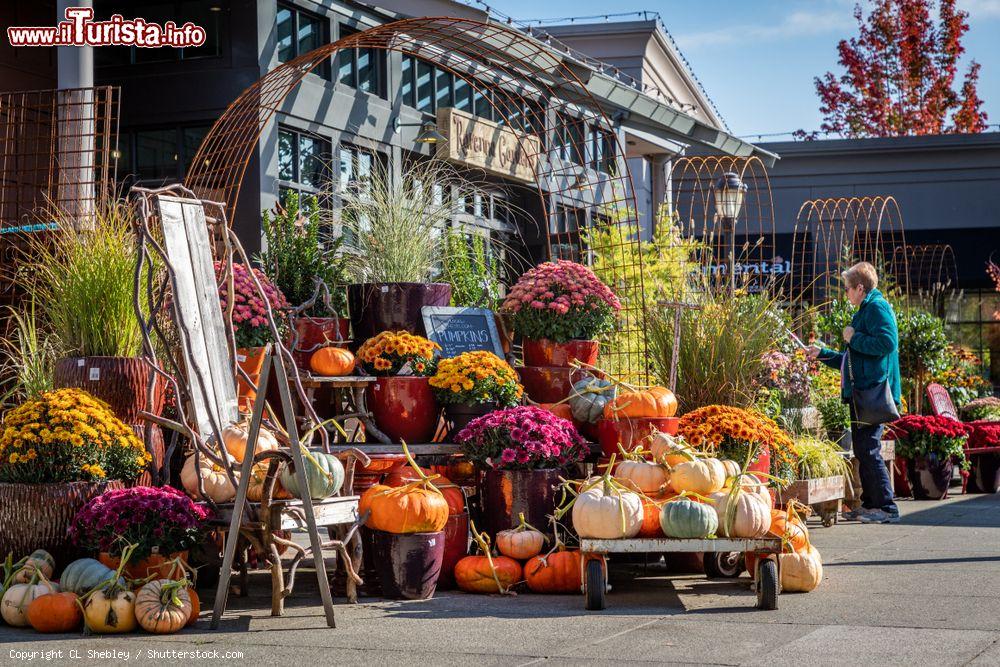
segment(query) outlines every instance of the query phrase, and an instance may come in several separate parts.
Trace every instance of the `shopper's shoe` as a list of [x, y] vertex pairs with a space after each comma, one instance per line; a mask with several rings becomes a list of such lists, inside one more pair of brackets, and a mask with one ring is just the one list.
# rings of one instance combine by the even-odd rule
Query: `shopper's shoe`
[[861, 515], [859, 520], [863, 523], [868, 524], [875, 524], [898, 523], [900, 519], [898, 513], [894, 514], [888, 513], [880, 509], [874, 509]]
[[865, 508], [860, 507], [854, 510], [842, 510], [841, 515], [842, 520], [849, 521], [855, 521], [859, 520], [862, 514], [866, 511]]

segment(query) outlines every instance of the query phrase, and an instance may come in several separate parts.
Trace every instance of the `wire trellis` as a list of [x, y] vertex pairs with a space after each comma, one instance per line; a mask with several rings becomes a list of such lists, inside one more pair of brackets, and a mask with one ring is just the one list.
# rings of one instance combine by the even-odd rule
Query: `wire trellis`
[[[212, 127], [200, 147], [184, 183], [201, 198], [224, 202], [234, 211], [247, 167], [263, 132], [305, 76], [346, 49], [371, 49], [399, 52], [430, 63], [469, 85], [476, 99], [486, 102], [504, 126], [494, 128], [496, 138], [508, 127], [517, 137], [512, 157], [529, 165], [540, 211], [537, 239], [544, 244], [547, 257], [590, 261], [603, 256], [604, 279], [616, 289], [623, 304], [618, 334], [635, 342], [606, 351], [611, 364], [625, 376], [640, 380], [648, 377], [645, 331], [646, 307], [639, 242], [640, 227], [631, 176], [623, 164], [624, 149], [611, 119], [580, 79], [580, 68], [532, 37], [508, 26], [466, 19], [437, 17], [402, 20], [355, 33], [276, 67], [242, 93]], [[602, 235], [605, 244], [588, 242], [587, 229], [597, 224], [618, 228], [623, 233]]]

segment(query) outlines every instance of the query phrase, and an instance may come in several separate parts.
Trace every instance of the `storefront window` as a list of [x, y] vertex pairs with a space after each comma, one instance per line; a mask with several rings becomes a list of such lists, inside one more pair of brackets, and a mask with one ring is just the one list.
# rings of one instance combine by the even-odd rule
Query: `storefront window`
[[119, 139], [119, 149], [121, 153], [117, 166], [118, 176], [124, 178], [132, 177], [147, 184], [174, 182], [181, 182], [190, 168], [197, 151], [208, 131], [210, 126], [201, 126], [164, 128], [134, 131], [134, 149], [135, 161], [132, 165], [132, 133], [122, 132]]
[[315, 194], [328, 185], [330, 178], [329, 164], [332, 157], [331, 142], [319, 136], [287, 128], [279, 128], [278, 147], [278, 171], [279, 187], [283, 198], [285, 192], [291, 190], [301, 193]]
[[[328, 22], [321, 17], [304, 11], [291, 5], [279, 4], [276, 17], [277, 54], [279, 62], [286, 62], [316, 49], [328, 42], [329, 34]], [[312, 72], [325, 79], [330, 80], [330, 69], [329, 62], [324, 62]]]
[[[383, 51], [372, 48], [341, 49], [337, 54], [338, 70], [338, 82], [362, 91], [384, 96], [384, 73], [386, 60]], [[359, 31], [341, 24], [339, 37], [344, 38]]]
[[[178, 27], [190, 22], [203, 28], [206, 33], [205, 43], [201, 46], [181, 49], [170, 47], [152, 49], [127, 46], [105, 46], [94, 50], [95, 63], [98, 67], [156, 63], [219, 57], [223, 55], [223, 48], [228, 36], [228, 21], [229, 1], [223, 0], [209, 3], [202, 0], [134, 0], [128, 4], [130, 14], [161, 25], [172, 20]], [[121, 7], [122, 3], [111, 0], [97, 0], [94, 5], [96, 21], [105, 21], [115, 14], [126, 14]]]
[[[345, 143], [340, 145], [338, 153], [339, 175], [339, 191], [344, 192], [353, 192], [364, 195], [370, 187], [373, 169], [377, 168], [384, 169], [386, 164], [383, 155]], [[343, 230], [346, 245], [356, 245], [354, 235], [348, 227]], [[360, 228], [364, 229], [367, 225], [365, 220], [361, 220]]]

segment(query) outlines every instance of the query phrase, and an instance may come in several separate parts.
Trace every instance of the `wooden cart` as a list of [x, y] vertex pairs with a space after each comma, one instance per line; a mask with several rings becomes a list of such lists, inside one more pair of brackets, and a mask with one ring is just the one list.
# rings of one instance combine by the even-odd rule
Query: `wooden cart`
[[776, 501], [780, 505], [786, 505], [789, 501], [794, 500], [804, 505], [812, 506], [821, 519], [823, 527], [829, 527], [837, 523], [842, 501], [845, 496], [845, 477], [841, 475], [827, 477], [794, 481], [786, 487], [778, 491]]
[[777, 556], [783, 550], [780, 538], [746, 539], [742, 538], [688, 539], [661, 538], [657, 539], [632, 539], [612, 540], [583, 538], [580, 545], [583, 588], [587, 610], [601, 610], [606, 607], [607, 577], [607, 553], [704, 553], [707, 561], [710, 554], [752, 552], [758, 555], [755, 571], [752, 575], [757, 598], [757, 608], [764, 610], [773, 610], [777, 608], [777, 597], [780, 591], [779, 563]]

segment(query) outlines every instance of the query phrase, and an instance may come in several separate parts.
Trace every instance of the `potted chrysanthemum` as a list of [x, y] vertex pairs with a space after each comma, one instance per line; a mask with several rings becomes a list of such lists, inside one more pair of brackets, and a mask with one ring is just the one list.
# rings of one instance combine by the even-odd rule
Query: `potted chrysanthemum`
[[519, 384], [517, 374], [511, 366], [490, 351], [469, 351], [452, 358], [444, 359], [438, 363], [437, 371], [429, 381], [440, 403], [444, 404], [446, 416], [452, 425], [451, 432], [457, 433], [475, 418], [496, 410], [517, 405], [523, 396], [523, 387]]
[[931, 415], [907, 415], [889, 424], [895, 439], [896, 454], [906, 460], [907, 476], [914, 499], [940, 500], [946, 497], [953, 473], [955, 460], [966, 470], [970, 466], [964, 452], [964, 446], [972, 430], [968, 425], [947, 417]]
[[483, 472], [480, 488], [487, 532], [494, 534], [518, 524], [518, 516], [522, 513], [528, 522], [540, 527], [548, 524], [547, 516], [553, 513], [555, 506], [555, 493], [566, 467], [583, 460], [589, 450], [571, 422], [543, 409], [531, 406], [519, 406], [492, 412], [471, 421], [456, 437], [464, 455]]

